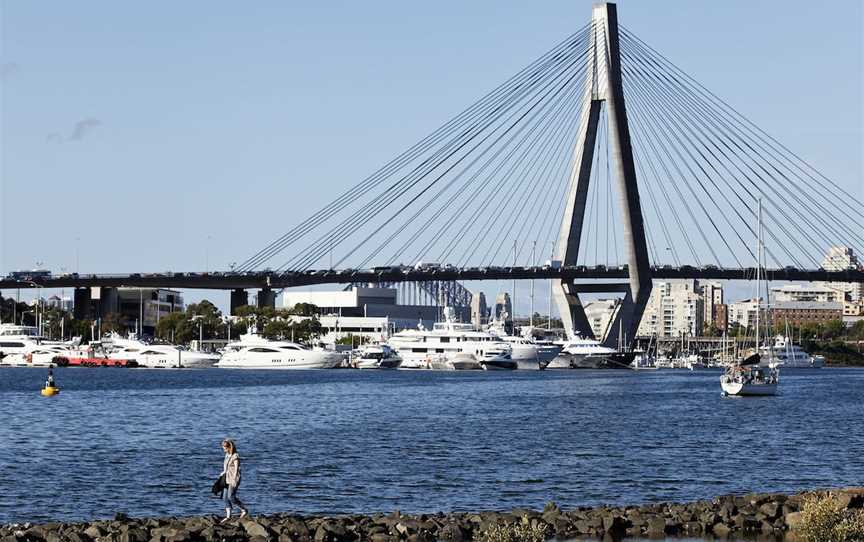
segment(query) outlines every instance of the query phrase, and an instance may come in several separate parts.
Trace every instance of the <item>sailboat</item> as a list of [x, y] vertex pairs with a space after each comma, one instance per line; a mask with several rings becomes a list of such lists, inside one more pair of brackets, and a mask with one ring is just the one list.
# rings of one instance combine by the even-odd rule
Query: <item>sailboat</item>
[[763, 362], [760, 352], [760, 321], [761, 303], [760, 290], [764, 248], [762, 238], [762, 207], [760, 198], [758, 210], [759, 223], [758, 228], [756, 279], [757, 302], [756, 319], [755, 349], [748, 353], [728, 367], [720, 380], [723, 396], [769, 396], [776, 395], [780, 373], [779, 367], [773, 366]]

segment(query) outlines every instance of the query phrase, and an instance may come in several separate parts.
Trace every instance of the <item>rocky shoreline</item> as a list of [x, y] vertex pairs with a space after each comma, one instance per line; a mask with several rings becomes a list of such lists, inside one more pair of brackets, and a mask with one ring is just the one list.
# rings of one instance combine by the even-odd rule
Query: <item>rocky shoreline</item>
[[[615, 540], [625, 537], [661, 538], [678, 536], [735, 539], [783, 540], [785, 534], [801, 520], [800, 508], [805, 497], [813, 492], [788, 495], [772, 493], [721, 496], [714, 499], [684, 503], [662, 503], [639, 506], [560, 509], [553, 503], [547, 504], [543, 511], [516, 509], [506, 512], [487, 512], [407, 515], [398, 513], [366, 515], [314, 516], [279, 514], [255, 516], [220, 524], [217, 516], [177, 518], [131, 518], [119, 512], [114, 519], [78, 523], [12, 524], [0, 526], [0, 542], [44, 541], [49, 542], [148, 542], [219, 541], [340, 542], [366, 540], [377, 542], [405, 541], [416, 542], [448, 541], [453, 542], [495, 538], [488, 534], [508, 525], [520, 524], [533, 534], [530, 539], [592, 539]], [[864, 508], [864, 487], [827, 490], [848, 509]]]

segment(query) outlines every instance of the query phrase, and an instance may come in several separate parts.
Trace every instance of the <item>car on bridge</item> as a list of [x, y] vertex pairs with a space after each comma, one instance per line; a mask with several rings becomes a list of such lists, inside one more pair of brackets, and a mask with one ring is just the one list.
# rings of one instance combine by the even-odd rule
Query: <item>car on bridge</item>
[[7, 276], [7, 277], [14, 280], [29, 280], [51, 278], [51, 271], [43, 269], [36, 269], [32, 270], [11, 271]]

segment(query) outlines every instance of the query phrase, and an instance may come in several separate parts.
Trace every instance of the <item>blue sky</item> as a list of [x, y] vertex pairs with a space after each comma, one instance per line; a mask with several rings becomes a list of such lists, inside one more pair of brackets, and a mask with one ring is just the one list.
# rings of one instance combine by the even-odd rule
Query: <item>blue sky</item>
[[[3, 1], [0, 5], [0, 62], [3, 68], [0, 115], [0, 273], [42, 264], [56, 271], [78, 267], [81, 272], [159, 271], [222, 268], [242, 259], [405, 149], [588, 21], [592, 2], [572, 0], [536, 3], [488, 1], [460, 2], [448, 0], [425, 4], [390, 1], [311, 3], [150, 2], [135, 4], [101, 1], [56, 3]], [[864, 198], [862, 83], [862, 4], [855, 0], [836, 1], [827, 9], [816, 2], [768, 2], [626, 1], [619, 2], [619, 21], [849, 191]], [[204, 294], [225, 303], [225, 294]]]

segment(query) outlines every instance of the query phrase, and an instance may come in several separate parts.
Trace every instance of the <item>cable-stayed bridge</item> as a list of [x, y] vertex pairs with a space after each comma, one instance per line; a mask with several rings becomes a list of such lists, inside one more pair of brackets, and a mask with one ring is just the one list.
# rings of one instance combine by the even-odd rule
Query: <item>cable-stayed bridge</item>
[[[554, 279], [555, 299], [566, 326], [590, 335], [579, 293], [612, 292], [625, 296], [608, 335], [633, 337], [655, 278], [753, 279], [759, 230], [764, 240], [764, 266], [771, 280], [864, 281], [864, 270], [825, 271], [820, 264], [828, 247], [846, 245], [860, 254], [864, 248], [864, 203], [824, 175], [619, 23], [614, 3], [595, 5], [590, 22], [397, 157], [271, 241], [227, 273], [62, 277], [28, 282], [0, 281], [0, 288], [41, 286], [161, 286], [265, 290], [309, 284], [369, 282], [386, 283], [427, 282], [429, 290], [448, 290], [438, 282], [492, 279]], [[233, 292], [231, 304], [242, 303], [245, 293]]]

